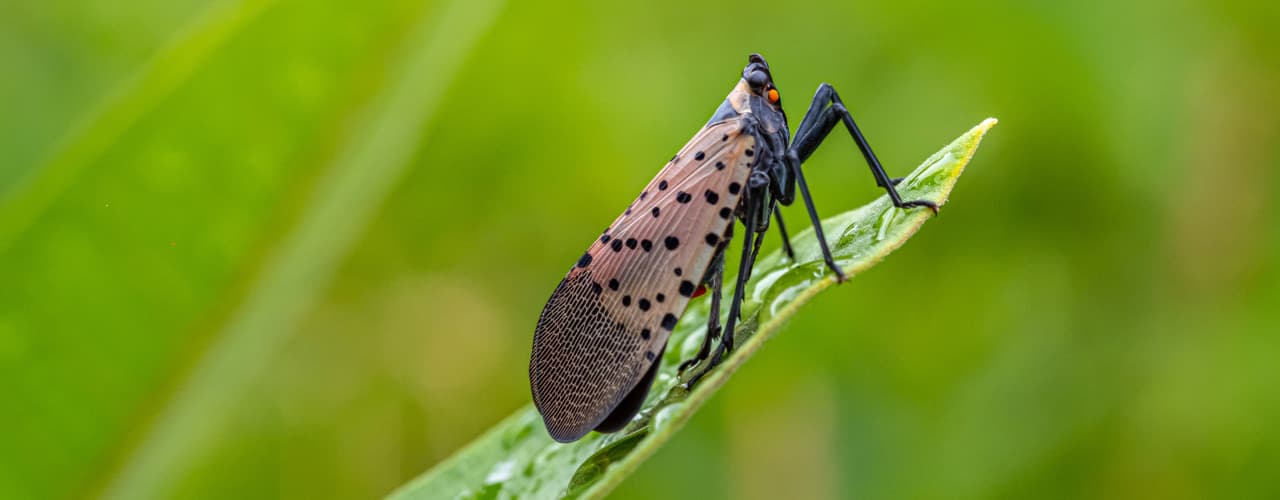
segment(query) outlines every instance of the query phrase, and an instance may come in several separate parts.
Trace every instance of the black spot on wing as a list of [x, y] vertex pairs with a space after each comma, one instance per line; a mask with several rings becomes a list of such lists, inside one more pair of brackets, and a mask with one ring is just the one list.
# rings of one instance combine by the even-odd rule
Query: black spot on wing
[[[636, 391], [643, 374], [663, 352], [658, 345], [678, 323], [688, 296], [698, 293], [697, 280], [683, 280], [684, 267], [692, 278], [702, 277], [713, 250], [688, 241], [711, 232], [721, 244], [725, 220], [716, 220], [717, 214], [731, 222], [737, 198], [745, 188], [745, 169], [755, 162], [744, 155], [752, 140], [731, 131], [740, 124], [730, 123], [721, 128], [711, 128], [695, 137], [638, 197], [621, 218], [601, 236], [589, 260], [571, 270], [560, 292], [553, 296], [536, 331], [534, 357], [530, 370], [535, 402], [554, 438], [563, 441], [577, 439], [617, 413], [625, 415], [617, 421], [624, 423], [633, 411], [621, 411], [618, 402]], [[678, 293], [678, 288], [685, 292], [666, 304], [666, 293]], [[646, 250], [642, 252], [623, 252], [623, 247]], [[699, 195], [710, 204], [692, 203]], [[646, 211], [651, 217], [638, 216]]]
[[683, 296], [687, 297], [691, 297], [694, 292], [696, 288], [692, 282], [687, 280], [683, 280], [679, 286], [679, 293]]

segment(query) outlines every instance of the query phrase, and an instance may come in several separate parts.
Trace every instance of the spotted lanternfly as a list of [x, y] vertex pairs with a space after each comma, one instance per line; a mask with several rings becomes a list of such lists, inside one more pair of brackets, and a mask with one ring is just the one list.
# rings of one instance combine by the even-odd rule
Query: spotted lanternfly
[[[746, 235], [725, 331], [732, 333], [740, 314], [744, 286], [772, 217], [777, 223], [787, 255], [792, 252], [777, 204], [791, 205], [798, 186], [827, 265], [842, 282], [845, 277], [829, 251], [800, 166], [837, 125], [842, 123], [860, 149], [878, 184], [898, 207], [928, 207], [936, 212], [936, 205], [928, 201], [903, 201], [844, 105], [835, 90], [827, 84], [820, 85], [792, 141], [789, 136], [787, 120], [767, 62], [758, 54], [751, 55], [738, 83], [702, 129], [672, 158], [624, 213], [617, 218], [578, 260], [550, 297], [536, 326], [529, 372], [533, 399], [553, 439], [563, 442], [575, 441], [591, 431], [612, 432], [621, 429], [638, 411], [652, 383], [669, 337], [692, 298], [709, 286], [711, 299], [709, 326], [700, 353], [680, 366], [682, 370], [708, 360], [707, 366], [690, 380], [691, 387], [733, 347], [733, 334], [720, 335], [721, 293], [725, 251], [734, 234], [734, 220], [742, 221]], [[720, 341], [713, 353], [710, 347], [718, 336]]]

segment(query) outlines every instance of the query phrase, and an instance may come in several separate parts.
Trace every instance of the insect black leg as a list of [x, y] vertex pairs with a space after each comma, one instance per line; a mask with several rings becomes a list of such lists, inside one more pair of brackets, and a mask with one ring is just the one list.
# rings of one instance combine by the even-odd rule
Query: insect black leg
[[780, 212], [775, 206], [774, 215], [781, 238], [784, 252], [790, 260], [794, 261], [795, 259], [794, 252], [790, 242], [788, 234]]
[[793, 174], [810, 219], [826, 265], [835, 273], [837, 282], [843, 282], [846, 278], [844, 272], [836, 263], [827, 243], [820, 219], [818, 215], [800, 165], [801, 161], [794, 153], [794, 151], [789, 151], [787, 159], [792, 166]]
[[[687, 387], [691, 388], [712, 369], [719, 364], [725, 353], [733, 349], [735, 328], [741, 315], [741, 306], [744, 298], [745, 288], [754, 260], [755, 252], [753, 248], [753, 243], [757, 242], [764, 233], [755, 233], [756, 221], [756, 215], [764, 206], [748, 207], [747, 215], [744, 219], [745, 233], [749, 235], [755, 234], [755, 238], [749, 237], [743, 238], [743, 248], [728, 318], [720, 341], [705, 368], [693, 376], [687, 383]], [[762, 192], [755, 199], [763, 199]]]
[[722, 298], [722, 290], [725, 248], [732, 236], [732, 225], [730, 225], [724, 237], [718, 245], [710, 270], [707, 281], [710, 287], [711, 301], [708, 319], [708, 327], [701, 347], [698, 353], [692, 358], [683, 362], [678, 369], [678, 374], [682, 374], [688, 368], [693, 366], [706, 359], [710, 352], [713, 341], [721, 335], [720, 315]]
[[[755, 234], [753, 249], [750, 260], [753, 264], [757, 259], [758, 254], [763, 242], [765, 231], [760, 231]], [[748, 268], [747, 280], [750, 280], [750, 275], [754, 268], [754, 264]]]
[[886, 191], [895, 206], [901, 208], [928, 207], [936, 214], [938, 206], [933, 202], [926, 200], [903, 201], [895, 187], [897, 181], [889, 177], [850, 114], [833, 87], [824, 83], [818, 89], [807, 113], [798, 129], [789, 150], [802, 162], [808, 158], [823, 141], [838, 122], [842, 123], [859, 148], [878, 185]]

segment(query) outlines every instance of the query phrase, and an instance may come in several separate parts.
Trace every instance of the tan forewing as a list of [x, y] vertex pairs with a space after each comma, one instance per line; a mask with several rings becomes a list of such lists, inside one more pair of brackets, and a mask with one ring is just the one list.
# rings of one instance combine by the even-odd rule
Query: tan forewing
[[627, 211], [595, 242], [557, 288], [542, 313], [536, 329], [530, 372], [533, 398], [554, 438], [564, 441], [576, 439], [593, 429], [628, 394], [655, 360], [709, 266], [717, 243], [731, 223], [753, 161], [754, 137], [742, 132], [739, 118], [715, 123], [701, 130], [646, 187]]

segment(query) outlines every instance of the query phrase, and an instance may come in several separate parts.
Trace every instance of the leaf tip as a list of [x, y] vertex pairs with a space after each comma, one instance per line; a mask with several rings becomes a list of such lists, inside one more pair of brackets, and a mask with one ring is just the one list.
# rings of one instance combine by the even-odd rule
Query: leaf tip
[[976, 152], [979, 145], [987, 133], [998, 123], [998, 119], [994, 117], [989, 117], [972, 128], [953, 143], [952, 147], [960, 146], [960, 156], [964, 159], [960, 164], [960, 170], [957, 170], [954, 175], [958, 176], [963, 167]]
[[988, 117], [965, 134], [965, 137], [969, 137], [973, 143], [972, 148], [976, 149], [977, 143], [1000, 121], [994, 117]]

